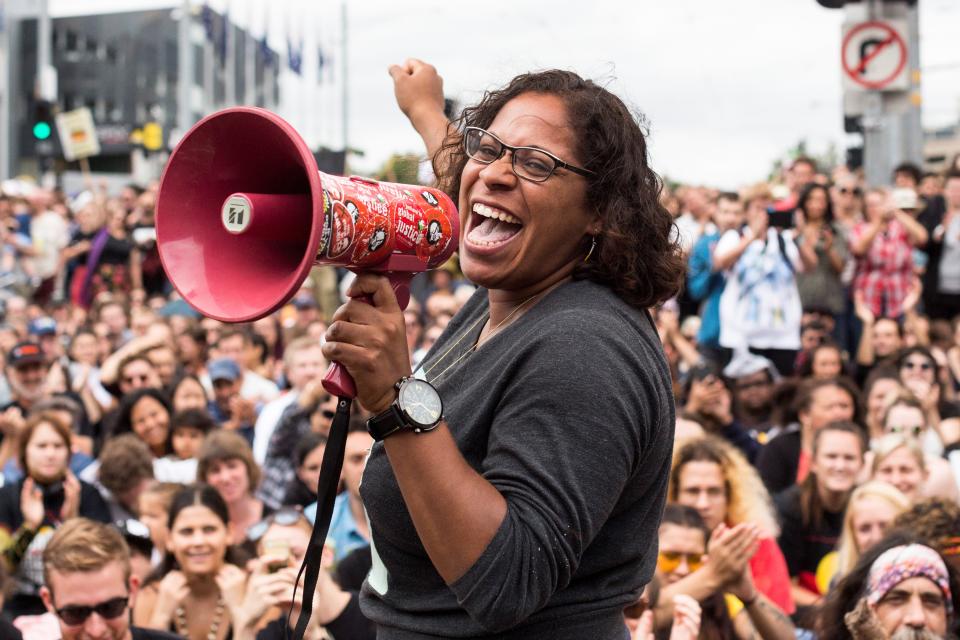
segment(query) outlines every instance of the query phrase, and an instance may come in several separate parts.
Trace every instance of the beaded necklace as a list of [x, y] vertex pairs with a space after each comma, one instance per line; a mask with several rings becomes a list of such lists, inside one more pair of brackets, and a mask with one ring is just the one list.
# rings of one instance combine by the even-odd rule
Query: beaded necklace
[[[205, 640], [216, 640], [225, 609], [225, 602], [221, 593], [218, 598], [213, 618], [206, 636]], [[185, 638], [189, 637], [185, 608], [181, 605], [177, 607], [175, 614], [175, 623], [178, 633]]]

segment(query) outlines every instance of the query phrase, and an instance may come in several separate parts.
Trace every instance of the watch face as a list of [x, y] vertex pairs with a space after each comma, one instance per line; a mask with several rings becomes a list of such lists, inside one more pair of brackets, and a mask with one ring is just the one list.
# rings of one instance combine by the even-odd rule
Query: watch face
[[440, 419], [442, 415], [442, 403], [438, 393], [429, 383], [415, 379], [409, 379], [402, 384], [399, 392], [398, 403], [402, 411], [417, 425], [428, 427], [435, 425]]

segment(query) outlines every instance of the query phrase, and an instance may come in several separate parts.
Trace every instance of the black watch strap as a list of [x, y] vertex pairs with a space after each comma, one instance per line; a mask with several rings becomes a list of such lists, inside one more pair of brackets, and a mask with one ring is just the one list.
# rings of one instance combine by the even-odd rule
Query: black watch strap
[[411, 427], [406, 422], [402, 414], [396, 404], [392, 404], [387, 410], [367, 420], [367, 429], [370, 435], [378, 442], [402, 429]]

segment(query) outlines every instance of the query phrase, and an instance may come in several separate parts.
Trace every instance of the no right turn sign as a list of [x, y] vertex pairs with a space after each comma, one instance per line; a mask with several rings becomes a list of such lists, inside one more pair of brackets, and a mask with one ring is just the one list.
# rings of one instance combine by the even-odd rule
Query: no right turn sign
[[907, 28], [906, 21], [898, 20], [872, 20], [866, 22], [847, 24], [843, 28], [842, 51], [844, 89], [860, 90], [901, 91], [909, 88], [908, 46], [906, 36]]

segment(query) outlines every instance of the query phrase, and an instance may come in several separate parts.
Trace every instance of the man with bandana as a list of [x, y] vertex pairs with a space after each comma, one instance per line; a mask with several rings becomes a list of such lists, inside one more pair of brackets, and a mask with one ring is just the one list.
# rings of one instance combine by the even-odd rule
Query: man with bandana
[[892, 640], [941, 640], [953, 636], [948, 633], [954, 616], [954, 602], [948, 570], [940, 554], [929, 546], [913, 543], [895, 546], [881, 553], [871, 565], [864, 584], [863, 595], [856, 608], [845, 616], [846, 625], [855, 639], [888, 638]]

